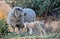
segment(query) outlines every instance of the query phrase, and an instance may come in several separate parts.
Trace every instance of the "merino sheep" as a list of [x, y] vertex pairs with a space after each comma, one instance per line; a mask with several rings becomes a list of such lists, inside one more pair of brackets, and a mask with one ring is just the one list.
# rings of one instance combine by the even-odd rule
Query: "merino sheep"
[[36, 21], [36, 15], [35, 11], [29, 8], [24, 8], [23, 11], [26, 15], [24, 17], [24, 22], [32, 22]]
[[15, 31], [15, 27], [18, 27], [18, 30], [21, 30], [19, 29], [25, 27], [23, 26], [24, 20], [24, 15], [23, 17], [24, 13], [21, 7], [14, 7], [8, 15], [7, 21], [8, 25], [12, 26], [13, 30], [14, 31]]
[[[28, 8], [24, 8], [24, 9], [21, 7], [14, 7], [8, 15], [7, 20], [8, 25], [12, 26], [14, 32], [14, 28], [17, 27], [18, 27], [18, 31], [19, 30], [21, 30], [19, 29], [24, 27], [24, 24], [22, 23], [27, 22], [34, 22], [36, 19], [36, 15], [34, 11], [32, 9]], [[21, 31], [19, 31], [19, 32], [20, 32]]]

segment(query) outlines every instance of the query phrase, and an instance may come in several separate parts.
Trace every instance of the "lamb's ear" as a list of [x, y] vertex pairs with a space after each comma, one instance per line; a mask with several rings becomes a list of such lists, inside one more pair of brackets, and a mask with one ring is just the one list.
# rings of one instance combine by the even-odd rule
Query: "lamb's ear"
[[24, 13], [24, 16], [26, 16], [26, 13]]

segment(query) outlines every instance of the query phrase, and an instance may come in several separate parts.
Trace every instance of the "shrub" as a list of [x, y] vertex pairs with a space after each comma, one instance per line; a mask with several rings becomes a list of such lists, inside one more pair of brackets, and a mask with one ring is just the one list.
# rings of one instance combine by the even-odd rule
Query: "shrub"
[[14, 2], [13, 0], [11, 4], [10, 2], [11, 7], [19, 6], [31, 8], [35, 11], [37, 15], [42, 15], [44, 13], [48, 13], [48, 11], [50, 11], [52, 9], [60, 7], [60, 0], [14, 0]]

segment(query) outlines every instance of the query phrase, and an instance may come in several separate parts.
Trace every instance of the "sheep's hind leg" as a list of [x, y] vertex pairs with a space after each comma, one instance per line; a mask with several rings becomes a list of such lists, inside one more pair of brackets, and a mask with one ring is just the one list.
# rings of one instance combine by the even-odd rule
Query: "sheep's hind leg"
[[15, 33], [15, 27], [11, 27], [13, 28], [13, 33]]

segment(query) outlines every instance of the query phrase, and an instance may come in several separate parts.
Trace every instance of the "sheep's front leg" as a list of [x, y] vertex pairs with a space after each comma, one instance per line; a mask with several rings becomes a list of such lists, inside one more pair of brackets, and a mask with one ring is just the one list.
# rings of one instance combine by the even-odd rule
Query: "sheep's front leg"
[[15, 32], [15, 27], [11, 27], [13, 28], [13, 32]]

